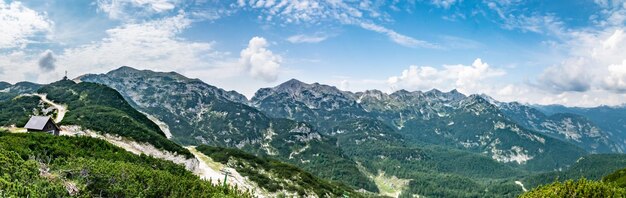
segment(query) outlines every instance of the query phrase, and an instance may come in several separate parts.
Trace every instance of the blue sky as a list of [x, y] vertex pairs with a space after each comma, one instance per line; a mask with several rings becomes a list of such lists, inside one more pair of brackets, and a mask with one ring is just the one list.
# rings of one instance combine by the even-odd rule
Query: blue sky
[[160, 71], [175, 71], [225, 89], [238, 91], [250, 97], [258, 88], [274, 86], [291, 78], [333, 85], [343, 90], [358, 91], [377, 89], [387, 92], [403, 89], [411, 90], [456, 89], [466, 94], [485, 93], [499, 100], [544, 104], [560, 104], [576, 106], [618, 105], [626, 102], [626, 39], [623, 31], [626, 25], [626, 0], [536, 1], [508, 0], [453, 0], [365, 1], [251, 0], [229, 1], [205, 0], [101, 0], [94, 1], [72, 0], [36, 0], [22, 1], [0, 0], [0, 80], [9, 82], [28, 81], [47, 83], [60, 79], [66, 70], [73, 76], [89, 73], [103, 73], [123, 65]]

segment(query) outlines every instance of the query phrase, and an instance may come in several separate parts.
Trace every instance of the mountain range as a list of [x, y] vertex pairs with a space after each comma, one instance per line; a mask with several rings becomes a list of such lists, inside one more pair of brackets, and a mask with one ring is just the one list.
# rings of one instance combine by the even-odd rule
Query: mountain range
[[[150, 144], [157, 148], [189, 158], [194, 156], [182, 146], [199, 146], [206, 155], [243, 172], [252, 168], [261, 172], [246, 174], [257, 181], [272, 180], [265, 173], [281, 174], [273, 171], [274, 163], [289, 163], [309, 173], [297, 173], [305, 177], [313, 177], [322, 179], [297, 179], [292, 182], [308, 181], [311, 186], [325, 186], [323, 190], [298, 191], [300, 195], [312, 193], [336, 193], [342, 189], [351, 189], [362, 193], [398, 197], [408, 197], [418, 195], [430, 197], [509, 197], [519, 195], [524, 189], [523, 182], [532, 187], [550, 182], [564, 175], [578, 175], [596, 178], [626, 166], [626, 157], [622, 155], [600, 155], [607, 153], [623, 153], [626, 148], [626, 106], [586, 108], [532, 105], [515, 102], [500, 102], [486, 95], [466, 95], [456, 90], [445, 92], [434, 89], [429, 91], [413, 91], [399, 90], [389, 94], [375, 89], [359, 92], [344, 91], [332, 86], [315, 83], [306, 83], [293, 79], [273, 87], [259, 89], [250, 100], [238, 92], [225, 90], [173, 72], [157, 72], [124, 66], [104, 74], [87, 74], [70, 81], [60, 81], [46, 86], [26, 82], [14, 84], [0, 83], [0, 108], [7, 113], [0, 115], [1, 126], [23, 125], [30, 113], [43, 114], [50, 108], [36, 98], [25, 94], [34, 93], [46, 95], [52, 100], [69, 106], [69, 111], [62, 125], [77, 125], [96, 131], [104, 131]], [[581, 159], [597, 159], [585, 163], [584, 167], [593, 167], [594, 162], [612, 164], [611, 166], [596, 165], [603, 171], [586, 170], [571, 174], [571, 168], [581, 167]], [[253, 155], [269, 160], [249, 161]], [[286, 185], [282, 180], [267, 184]], [[266, 189], [277, 189], [276, 186], [264, 185]]]

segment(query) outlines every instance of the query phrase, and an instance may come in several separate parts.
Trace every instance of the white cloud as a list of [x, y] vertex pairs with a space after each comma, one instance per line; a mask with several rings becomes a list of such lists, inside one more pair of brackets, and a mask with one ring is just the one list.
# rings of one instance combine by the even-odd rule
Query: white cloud
[[[148, 69], [158, 71], [175, 71], [192, 78], [199, 78], [210, 84], [229, 89], [236, 89], [250, 96], [260, 86], [270, 86], [265, 81], [276, 80], [282, 58], [267, 49], [269, 43], [261, 38], [253, 38], [247, 48], [241, 54], [247, 58], [247, 65], [242, 65], [242, 57], [232, 55], [228, 52], [222, 52], [213, 48], [213, 42], [188, 41], [180, 35], [191, 26], [192, 20], [186, 17], [185, 13], [181, 12], [174, 16], [140, 22], [130, 21], [122, 25], [107, 30], [104, 38], [83, 45], [68, 47], [57, 53], [49, 51], [39, 51], [31, 49], [0, 52], [0, 76], [0, 80], [14, 83], [25, 80], [41, 83], [49, 83], [61, 79], [65, 70], [69, 72], [70, 77], [91, 73], [103, 73], [124, 65], [134, 67], [138, 69]], [[42, 57], [56, 60], [53, 67], [47, 67], [49, 72], [45, 73], [41, 72], [40, 63]]]
[[623, 29], [619, 28], [605, 28], [607, 29], [595, 30], [571, 31], [569, 39], [562, 47], [566, 49], [568, 58], [567, 58], [559, 64], [546, 68], [538, 79], [539, 85], [558, 93], [571, 91], [578, 92], [583, 92], [591, 90], [596, 90], [619, 91], [625, 88], [619, 81], [624, 79], [619, 72], [622, 64], [626, 57], [626, 39], [624, 39], [624, 34]]
[[339, 0], [327, 1], [303, 0], [295, 1], [288, 1], [286, 0], [278, 2], [262, 0], [253, 0], [247, 1], [243, 0], [239, 0], [235, 6], [246, 9], [253, 9], [258, 10], [263, 14], [259, 17], [267, 21], [279, 21], [285, 24], [299, 24], [303, 23], [319, 25], [329, 22], [333, 22], [345, 25], [353, 25], [368, 30], [383, 34], [390, 38], [390, 40], [401, 45], [411, 47], [419, 47], [436, 48], [434, 44], [413, 38], [377, 24], [374, 22], [385, 18], [386, 14], [377, 9], [368, 1], [343, 1]]
[[[626, 99], [626, 94], [617, 94], [606, 90], [592, 89], [585, 92], [567, 92], [557, 93], [545, 89], [541, 87], [523, 83], [499, 83], [507, 78], [505, 71], [492, 68], [487, 64], [478, 59], [470, 66], [460, 65], [444, 65], [443, 68], [439, 68], [424, 66], [412, 66], [408, 69], [404, 70], [401, 75], [388, 78], [386, 82], [377, 80], [357, 79], [348, 79], [342, 78], [331, 83], [351, 91], [362, 91], [375, 88], [390, 93], [400, 89], [405, 89], [410, 91], [421, 90], [423, 91], [435, 88], [440, 90], [447, 91], [455, 88], [465, 94], [486, 94], [500, 101], [507, 102], [515, 101], [524, 103], [549, 105], [550, 104], [561, 104], [571, 106], [580, 106], [589, 107], [601, 105], [622, 105]], [[625, 74], [626, 72], [621, 65], [615, 67], [620, 69], [619, 74]], [[620, 76], [623, 80], [625, 76]], [[344, 86], [349, 83], [350, 86]]]
[[38, 68], [37, 63], [37, 57], [33, 57], [22, 51], [11, 51], [13, 52], [2, 53], [0, 56], [0, 71], [5, 71], [0, 73], [0, 81], [4, 81], [13, 83], [26, 80], [29, 81], [36, 81], [38, 80], [37, 76], [41, 73]]
[[23, 48], [30, 43], [36, 42], [37, 38], [34, 37], [39, 37], [39, 40], [45, 39], [46, 34], [52, 31], [53, 22], [49, 20], [46, 16], [39, 13], [25, 6], [20, 2], [5, 3], [4, 0], [0, 0], [0, 49], [7, 48], [14, 48], [19, 47]]
[[455, 88], [467, 93], [468, 92], [481, 92], [483, 81], [489, 78], [506, 75], [505, 71], [498, 69], [491, 68], [487, 63], [483, 63], [481, 59], [477, 59], [470, 65], [444, 65], [442, 69], [440, 69], [428, 66], [410, 66], [409, 69], [404, 70], [400, 76], [393, 76], [388, 79], [388, 84], [395, 89], [422, 90], [426, 90], [435, 88], [445, 90], [453, 89]]
[[514, 0], [497, 0], [495, 1], [485, 1], [488, 8], [492, 10], [497, 14], [498, 18], [494, 20], [501, 25], [504, 29], [515, 30], [520, 30], [524, 32], [532, 32], [557, 36], [561, 36], [565, 30], [563, 22], [553, 14], [542, 14], [534, 12], [529, 13], [525, 10], [519, 8], [520, 4], [524, 3], [524, 1]]
[[327, 39], [329, 37], [325, 35], [314, 35], [296, 34], [298, 35], [294, 35], [287, 38], [287, 42], [288, 41], [292, 43], [318, 43], [323, 41]]
[[457, 3], [459, 3], [463, 0], [433, 0], [430, 2], [436, 6], [441, 7], [447, 9], [448, 9], [453, 5]]
[[394, 31], [384, 27], [371, 23], [361, 23], [360, 26], [365, 29], [380, 33], [386, 34], [392, 41], [398, 44], [408, 47], [413, 47], [436, 48], [440, 48], [440, 47], [434, 44], [428, 42], [415, 39], [411, 37], [400, 34]]
[[97, 0], [98, 9], [104, 12], [112, 19], [133, 19], [133, 17], [142, 16], [147, 16], [173, 10], [179, 2], [178, 0]]
[[539, 77], [538, 80], [542, 85], [550, 90], [557, 92], [571, 91], [580, 92], [588, 91], [591, 87], [592, 82], [592, 78], [591, 74], [586, 71], [586, 64], [589, 64], [587, 60], [581, 58], [579, 59], [573, 59], [567, 60], [557, 65], [546, 68], [543, 72]]
[[607, 89], [617, 91], [622, 93], [626, 93], [626, 59], [624, 59], [621, 64], [617, 64], [609, 65], [608, 68], [609, 75], [605, 77], [604, 82]]
[[273, 52], [267, 49], [268, 44], [265, 38], [259, 37], [253, 37], [249, 42], [248, 47], [240, 52], [240, 60], [243, 65], [249, 70], [250, 75], [254, 77], [262, 80], [267, 82], [271, 82], [275, 81], [278, 77], [280, 66], [282, 59], [279, 55], [274, 55]]
[[[626, 21], [626, 0], [593, 0], [598, 6], [602, 8], [601, 12], [598, 14], [602, 20], [595, 20], [596, 23], [602, 26], [623, 26]], [[597, 15], [594, 17], [598, 17]]]
[[493, 97], [498, 100], [508, 102], [515, 101], [525, 103], [549, 105], [550, 104], [560, 104], [570, 106], [592, 107], [600, 105], [622, 105], [626, 100], [626, 96], [623, 94], [616, 94], [603, 90], [591, 90], [584, 92], [564, 92], [556, 94], [537, 87], [523, 84], [510, 84], [508, 85], [494, 85], [486, 88], [483, 92]]
[[172, 70], [203, 65], [199, 64], [208, 60], [216, 53], [211, 47], [211, 43], [199, 42], [190, 42], [176, 36], [183, 30], [190, 26], [191, 21], [182, 14], [179, 15], [163, 19], [139, 23], [133, 23], [120, 26], [106, 31], [108, 36], [100, 41], [85, 45], [65, 50], [59, 60], [62, 64], [72, 68], [74, 70], [84, 70], [84, 72], [104, 71], [124, 65], [143, 67], [158, 68]]

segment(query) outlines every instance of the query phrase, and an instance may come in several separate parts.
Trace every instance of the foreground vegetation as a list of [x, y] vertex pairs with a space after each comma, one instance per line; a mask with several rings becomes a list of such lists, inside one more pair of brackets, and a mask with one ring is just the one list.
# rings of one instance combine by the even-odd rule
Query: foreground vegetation
[[521, 195], [522, 198], [547, 197], [595, 197], [599, 198], [610, 197], [626, 197], [626, 169], [621, 169], [603, 177], [601, 181], [588, 180], [584, 178], [577, 180], [557, 181], [553, 183], [538, 187], [528, 192]]
[[139, 156], [132, 154], [101, 140], [84, 137], [61, 137], [44, 134], [12, 134], [0, 131], [0, 197], [65, 197], [69, 196], [84, 197], [253, 197], [248, 193], [240, 192], [231, 187], [217, 186], [208, 181], [203, 181], [182, 167], [171, 162], [157, 159], [143, 155]]
[[588, 180], [584, 179], [581, 179], [577, 181], [570, 180], [563, 182], [557, 182], [547, 185], [539, 187], [529, 192], [525, 193], [520, 196], [522, 198], [551, 197], [577, 197], [594, 198], [617, 197], [626, 197], [626, 189], [618, 187], [610, 183], [604, 183], [604, 182]]

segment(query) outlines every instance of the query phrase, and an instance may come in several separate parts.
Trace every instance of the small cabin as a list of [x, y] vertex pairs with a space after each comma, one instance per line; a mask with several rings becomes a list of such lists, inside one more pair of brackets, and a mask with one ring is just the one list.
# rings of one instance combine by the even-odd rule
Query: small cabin
[[28, 132], [42, 132], [49, 133], [55, 135], [59, 135], [59, 128], [55, 123], [53, 119], [47, 116], [32, 116], [25, 126], [24, 128], [26, 128]]

